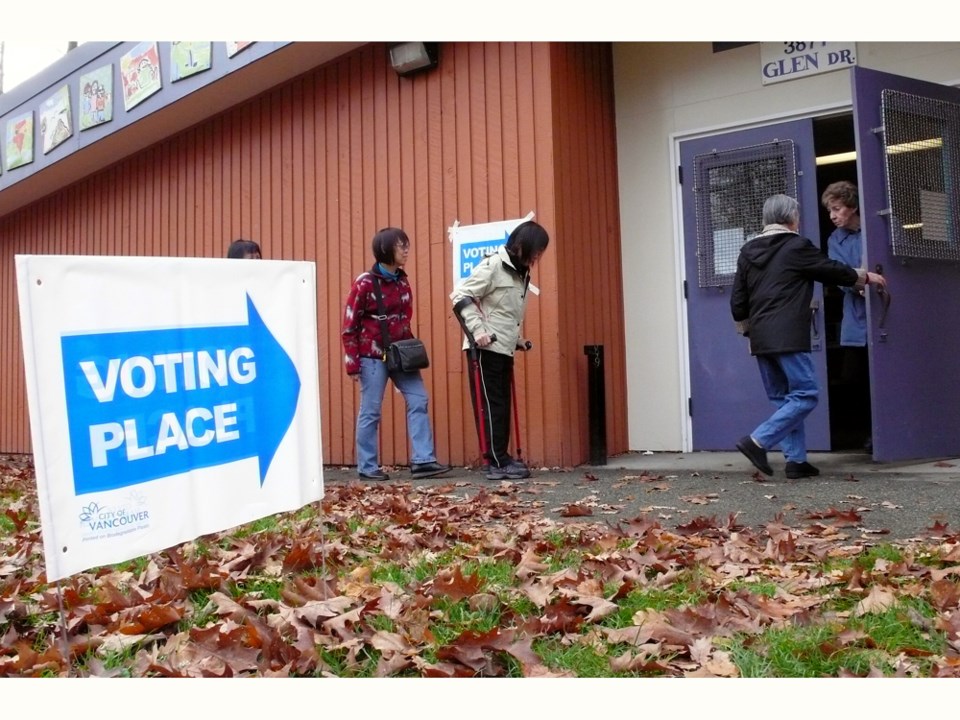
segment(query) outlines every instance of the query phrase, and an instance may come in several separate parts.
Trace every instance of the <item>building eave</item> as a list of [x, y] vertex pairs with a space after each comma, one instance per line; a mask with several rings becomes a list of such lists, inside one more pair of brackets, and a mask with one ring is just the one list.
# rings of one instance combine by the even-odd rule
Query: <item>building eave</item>
[[[0, 218], [159, 142], [291, 79], [329, 62], [362, 46], [365, 42], [264, 42], [258, 41], [229, 62], [173, 83], [165, 77], [162, 89], [139, 105], [125, 113], [119, 83], [114, 86], [114, 120], [84, 131], [75, 130], [70, 138], [46, 155], [38, 151], [42, 139], [34, 129], [34, 162], [0, 173]], [[7, 94], [0, 96], [0, 125], [6, 138], [7, 120], [33, 110], [35, 128], [39, 128], [39, 110], [43, 101], [64, 84], [69, 85], [75, 127], [77, 115], [79, 76], [110, 62], [118, 66], [121, 59], [137, 42], [85, 43]], [[168, 74], [169, 43], [158, 43], [162, 67]]]

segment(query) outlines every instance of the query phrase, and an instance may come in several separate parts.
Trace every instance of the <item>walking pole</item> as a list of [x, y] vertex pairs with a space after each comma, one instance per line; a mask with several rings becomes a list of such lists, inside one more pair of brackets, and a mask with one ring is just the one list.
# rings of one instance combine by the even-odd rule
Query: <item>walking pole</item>
[[[524, 462], [523, 457], [518, 410], [518, 406], [516, 396], [515, 367], [511, 367], [511, 394], [513, 410], [515, 441], [517, 458], [522, 463]], [[517, 350], [526, 351], [532, 349], [532, 342], [527, 340], [522, 347]]]
[[[474, 301], [469, 298], [462, 298], [454, 307], [454, 312], [468, 341], [470, 363], [474, 378], [474, 390], [475, 404], [478, 421], [481, 457], [484, 462], [489, 462], [487, 456], [489, 448], [487, 441], [487, 424], [486, 411], [481, 392], [481, 376], [478, 349], [474, 336], [467, 327], [461, 313], [463, 308]], [[491, 341], [495, 340], [497, 336], [493, 335]]]

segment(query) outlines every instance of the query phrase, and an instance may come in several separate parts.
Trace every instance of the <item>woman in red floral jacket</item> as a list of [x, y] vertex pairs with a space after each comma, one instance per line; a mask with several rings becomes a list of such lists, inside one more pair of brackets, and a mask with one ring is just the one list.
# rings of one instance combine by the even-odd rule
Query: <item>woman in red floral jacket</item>
[[451, 467], [437, 462], [428, 412], [428, 397], [420, 372], [388, 371], [374, 279], [379, 278], [389, 343], [413, 337], [411, 326], [413, 311], [412, 290], [403, 267], [409, 255], [410, 241], [405, 232], [398, 228], [384, 228], [376, 233], [371, 244], [376, 264], [356, 278], [347, 297], [341, 331], [346, 371], [349, 377], [360, 384], [360, 404], [356, 428], [356, 450], [358, 473], [361, 479], [388, 480], [389, 476], [378, 466], [378, 434], [386, 382], [390, 378], [405, 399], [408, 430], [412, 445], [411, 470], [412, 477], [430, 477], [448, 472]]

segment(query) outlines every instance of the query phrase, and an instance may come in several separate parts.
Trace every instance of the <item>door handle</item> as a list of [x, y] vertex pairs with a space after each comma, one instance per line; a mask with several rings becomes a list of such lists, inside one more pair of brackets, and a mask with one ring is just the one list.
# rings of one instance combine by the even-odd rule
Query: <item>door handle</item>
[[820, 307], [820, 303], [819, 299], [813, 299], [810, 304], [811, 342], [811, 349], [819, 351], [821, 348], [821, 339], [818, 320]]
[[[885, 324], [888, 312], [891, 302], [891, 296], [888, 290], [882, 286], [877, 286], [876, 290], [877, 294], [881, 301], [881, 310], [878, 325], [879, 332], [878, 342], [886, 342], [887, 337], [887, 333], [885, 328]], [[875, 265], [875, 272], [880, 275], [883, 275], [883, 269], [882, 264]]]

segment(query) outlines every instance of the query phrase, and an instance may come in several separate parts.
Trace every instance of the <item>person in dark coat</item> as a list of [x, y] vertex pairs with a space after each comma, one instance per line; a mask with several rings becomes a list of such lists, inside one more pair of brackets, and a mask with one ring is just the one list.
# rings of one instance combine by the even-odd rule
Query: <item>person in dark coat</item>
[[783, 194], [770, 197], [764, 202], [762, 219], [764, 227], [760, 234], [746, 242], [740, 250], [730, 302], [732, 315], [739, 332], [749, 338], [750, 352], [756, 358], [765, 390], [777, 410], [750, 434], [737, 441], [737, 447], [763, 474], [774, 475], [766, 453], [779, 444], [786, 460], [785, 475], [793, 479], [819, 475], [819, 470], [807, 461], [804, 420], [817, 405], [819, 392], [810, 340], [810, 310], [814, 281], [860, 290], [870, 283], [885, 289], [887, 281], [881, 276], [828, 258], [808, 239], [799, 235], [799, 202]]

